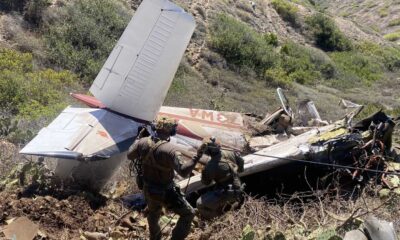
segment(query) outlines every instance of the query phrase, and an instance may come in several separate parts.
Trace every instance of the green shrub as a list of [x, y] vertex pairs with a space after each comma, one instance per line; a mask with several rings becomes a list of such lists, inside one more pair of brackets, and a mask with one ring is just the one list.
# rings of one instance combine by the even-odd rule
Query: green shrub
[[265, 78], [268, 85], [276, 87], [275, 86], [287, 87], [291, 85], [292, 83], [292, 81], [287, 74], [287, 73], [283, 68], [279, 67], [275, 68], [274, 68], [266, 70], [265, 74]]
[[277, 47], [279, 43], [277, 35], [273, 33], [265, 33], [264, 36], [265, 41], [269, 44], [275, 47]]
[[264, 73], [265, 69], [270, 68], [274, 66], [278, 57], [270, 43], [270, 39], [266, 39], [261, 35], [245, 24], [231, 17], [221, 14], [214, 20], [211, 26], [209, 41], [209, 44], [212, 49], [219, 53], [230, 63], [240, 67], [249, 67], [253, 69], [261, 75]]
[[291, 42], [287, 42], [282, 46], [281, 53], [281, 59], [280, 64], [282, 68], [286, 71], [288, 75], [290, 80], [302, 84], [312, 84], [324, 77], [328, 79], [333, 78], [336, 72], [335, 66], [331, 60], [326, 55], [311, 48], [303, 46], [299, 44]]
[[388, 6], [386, 6], [382, 7], [382, 8], [378, 10], [378, 13], [381, 18], [385, 17], [389, 15], [388, 8]]
[[382, 64], [387, 70], [391, 71], [395, 71], [400, 69], [400, 49], [399, 47], [395, 47], [381, 46], [377, 44], [369, 42], [363, 42], [365, 43], [358, 44], [357, 47], [358, 50], [367, 55], [376, 59], [376, 62], [378, 62]]
[[391, 33], [384, 35], [384, 38], [389, 41], [396, 41], [400, 39], [400, 32], [395, 32]]
[[51, 116], [66, 105], [65, 100], [71, 90], [78, 87], [75, 82], [77, 81], [76, 76], [67, 71], [57, 72], [53, 70], [35, 70], [33, 66], [32, 55], [28, 53], [19, 53], [11, 50], [1, 49], [0, 52], [0, 109], [5, 110], [11, 115], [23, 118], [35, 119], [44, 116]]
[[272, 0], [271, 4], [272, 4], [273, 7], [282, 18], [284, 20], [290, 23], [295, 26], [298, 25], [298, 9], [296, 6], [289, 2], [285, 0]]
[[42, 21], [43, 11], [51, 4], [50, 0], [31, 0], [26, 3], [26, 4], [24, 8], [24, 19], [29, 22], [37, 26], [39, 26], [40, 25]]
[[60, 11], [58, 18], [51, 19], [46, 36], [50, 59], [52, 63], [62, 67], [73, 71], [83, 77], [88, 83], [93, 80], [125, 28], [130, 18], [129, 11], [122, 5], [115, 1], [107, 0], [75, 0], [63, 7], [66, 14]]
[[326, 51], [347, 51], [352, 48], [350, 40], [346, 38], [336, 26], [333, 20], [321, 13], [317, 13], [308, 18], [306, 22], [310, 27], [313, 33], [315, 40], [317, 46]]
[[388, 25], [389, 27], [394, 26], [400, 25], [400, 18], [396, 18], [396, 19], [391, 20]]
[[352, 85], [354, 86], [360, 84], [369, 84], [379, 79], [383, 76], [383, 67], [376, 58], [366, 55], [360, 52], [354, 51], [347, 52], [335, 52], [330, 54], [331, 58], [335, 63], [337, 67], [341, 79], [347, 81], [346, 85]]

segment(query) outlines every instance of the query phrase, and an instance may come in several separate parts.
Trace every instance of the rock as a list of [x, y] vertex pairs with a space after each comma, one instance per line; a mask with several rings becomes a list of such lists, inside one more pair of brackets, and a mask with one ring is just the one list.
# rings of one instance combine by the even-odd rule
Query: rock
[[368, 240], [368, 239], [365, 235], [361, 230], [353, 230], [351, 231], [346, 233], [343, 240]]
[[105, 233], [93, 232], [83, 232], [83, 237], [84, 237], [88, 240], [105, 240], [107, 239], [107, 235]]
[[383, 220], [380, 220], [373, 216], [368, 216], [364, 224], [365, 228], [369, 235], [371, 239], [372, 240], [397, 240], [396, 232], [395, 231], [393, 227], [393, 224]]

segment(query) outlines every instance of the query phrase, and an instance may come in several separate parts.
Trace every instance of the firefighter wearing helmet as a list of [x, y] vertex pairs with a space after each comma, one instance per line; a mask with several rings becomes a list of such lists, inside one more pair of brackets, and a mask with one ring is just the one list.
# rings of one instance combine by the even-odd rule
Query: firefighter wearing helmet
[[237, 152], [221, 150], [221, 145], [218, 140], [213, 137], [204, 139], [202, 144], [198, 150], [197, 154], [193, 159], [196, 161], [201, 158], [203, 154], [205, 154], [211, 157], [204, 169], [202, 170], [201, 180], [203, 184], [208, 185], [215, 183], [214, 188], [201, 196], [197, 201], [197, 206], [200, 216], [205, 219], [211, 219], [220, 215], [227, 211], [240, 205], [243, 199], [242, 192], [243, 188], [238, 173], [243, 171], [244, 161], [242, 157]]
[[152, 127], [154, 132], [153, 136], [146, 137], [142, 138], [134, 143], [129, 150], [128, 155], [128, 159], [134, 161], [137, 166], [137, 186], [142, 189], [147, 203], [147, 217], [151, 240], [161, 239], [161, 231], [159, 221], [163, 207], [179, 215], [180, 217], [172, 233], [172, 239], [185, 239], [190, 231], [191, 223], [195, 214], [194, 210], [187, 201], [179, 188], [174, 182], [174, 170], [184, 178], [191, 173], [198, 160], [193, 159], [186, 163], [182, 158], [181, 154], [169, 140], [176, 132], [177, 125], [176, 121], [165, 117], [158, 117]]

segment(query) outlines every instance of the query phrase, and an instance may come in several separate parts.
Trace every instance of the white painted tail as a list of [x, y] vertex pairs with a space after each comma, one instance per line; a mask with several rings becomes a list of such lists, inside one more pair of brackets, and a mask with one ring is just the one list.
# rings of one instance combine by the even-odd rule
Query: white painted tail
[[181, 8], [166, 0], [144, 0], [137, 11], [90, 88], [90, 92], [110, 109], [117, 112], [139, 119], [153, 121], [163, 102], [195, 27], [195, 22], [192, 16], [187, 13]]

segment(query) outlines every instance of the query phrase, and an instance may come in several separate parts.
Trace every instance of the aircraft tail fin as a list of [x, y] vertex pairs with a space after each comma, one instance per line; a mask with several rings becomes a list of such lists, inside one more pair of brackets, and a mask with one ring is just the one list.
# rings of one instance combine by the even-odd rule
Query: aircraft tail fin
[[166, 0], [144, 0], [138, 9], [99, 73], [90, 89], [91, 93], [111, 110], [145, 121], [153, 121], [163, 102], [195, 27], [195, 22], [192, 16], [176, 5]]

